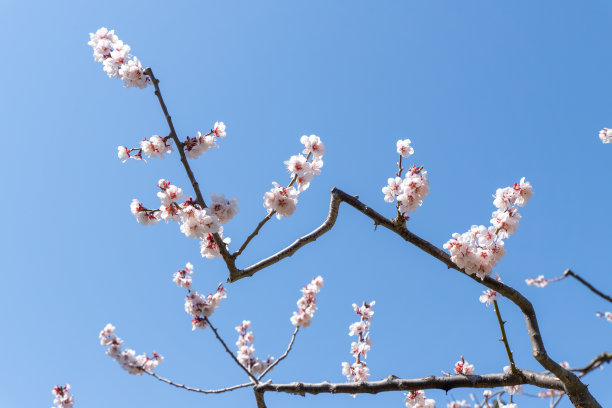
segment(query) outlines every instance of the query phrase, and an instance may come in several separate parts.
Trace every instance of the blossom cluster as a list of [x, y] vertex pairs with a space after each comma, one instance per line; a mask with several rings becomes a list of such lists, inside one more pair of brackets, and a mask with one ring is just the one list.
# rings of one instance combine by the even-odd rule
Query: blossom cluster
[[612, 143], [612, 129], [607, 128], [603, 128], [599, 133], [600, 140], [605, 144], [610, 143]]
[[[273, 181], [274, 188], [264, 194], [264, 206], [269, 213], [275, 213], [278, 219], [292, 215], [297, 206], [298, 198], [298, 194], [304, 191], [309, 187], [314, 175], [320, 175], [323, 164], [322, 158], [325, 153], [325, 148], [323, 143], [318, 136], [314, 135], [307, 136], [303, 135], [299, 141], [305, 146], [301, 154], [291, 156], [290, 159], [284, 162], [292, 178], [292, 180], [286, 188]], [[297, 184], [297, 189], [292, 185]]]
[[505, 253], [503, 238], [507, 238], [517, 230], [520, 217], [517, 206], [524, 206], [533, 194], [532, 186], [523, 178], [511, 187], [496, 190], [495, 198], [493, 203], [498, 209], [492, 213], [491, 226], [487, 227], [473, 225], [470, 230], [462, 234], [454, 233], [451, 238], [443, 247], [450, 251], [452, 261], [469, 274], [475, 274], [482, 279], [490, 275], [494, 266], [502, 259]]
[[141, 375], [145, 372], [152, 372], [163, 359], [162, 356], [154, 351], [151, 358], [145, 354], [137, 355], [134, 350], [129, 348], [122, 350], [123, 340], [116, 336], [115, 331], [115, 327], [109, 322], [99, 334], [101, 345], [108, 347], [106, 354], [117, 361], [121, 367], [131, 374]]
[[454, 370], [456, 374], [461, 375], [474, 375], [474, 365], [470, 364], [465, 360], [463, 356], [461, 356], [461, 360], [456, 363], [454, 367]]
[[323, 277], [318, 276], [313, 278], [311, 282], [302, 289], [302, 297], [297, 302], [298, 312], [293, 311], [293, 316], [289, 319], [294, 326], [304, 328], [310, 325], [315, 312], [317, 310], [316, 303], [316, 296], [323, 286]]
[[180, 224], [180, 229], [187, 237], [202, 239], [200, 244], [202, 257], [213, 258], [220, 256], [219, 250], [212, 234], [218, 233], [225, 244], [229, 244], [231, 239], [222, 237], [223, 229], [220, 224], [224, 224], [230, 221], [239, 211], [236, 198], [226, 199], [223, 194], [218, 195], [212, 194], [211, 208], [203, 208], [190, 198], [179, 204], [179, 201], [183, 195], [182, 189], [161, 178], [158, 183], [160, 190], [157, 194], [161, 201], [160, 209], [146, 209], [138, 199], [133, 199], [130, 207], [131, 211], [136, 217], [137, 222], [144, 226], [156, 224], [159, 220], [163, 220], [167, 223], [174, 220]]
[[238, 361], [253, 375], [264, 372], [273, 362], [275, 358], [268, 356], [267, 360], [262, 360], [254, 356], [255, 349], [253, 345], [254, 339], [254, 335], [252, 331], [248, 331], [252, 322], [245, 320], [240, 325], [235, 328], [239, 335], [236, 345], [238, 347], [237, 356]]
[[52, 389], [52, 393], [55, 397], [53, 402], [56, 408], [72, 408], [74, 404], [74, 398], [70, 391], [71, 388], [69, 384], [65, 384], [64, 386], [57, 385]]
[[227, 297], [225, 289], [222, 285], [218, 286], [215, 292], [206, 296], [192, 289], [192, 285], [193, 265], [188, 262], [183, 270], [176, 271], [173, 276], [173, 281], [177, 286], [189, 290], [185, 300], [185, 311], [193, 317], [192, 322], [192, 330], [199, 329], [205, 329], [208, 324], [207, 318], [213, 314], [215, 310], [219, 306], [222, 299]]
[[117, 78], [123, 80], [125, 87], [136, 87], [143, 89], [152, 83], [150, 77], [145, 74], [145, 71], [137, 57], [130, 55], [131, 50], [129, 45], [123, 43], [112, 30], [102, 27], [95, 33], [90, 33], [90, 40], [88, 43], [93, 49], [93, 54], [95, 62], [102, 62], [104, 70], [110, 78]]
[[[518, 394], [522, 394], [523, 390], [523, 385], [521, 384], [517, 384], [519, 385], [506, 386], [504, 387], [504, 391], [510, 395]], [[511, 374], [512, 372], [511, 367], [509, 366], [504, 366], [503, 371], [503, 372], [507, 374]]]
[[435, 408], [435, 400], [426, 398], [424, 390], [414, 390], [416, 391], [411, 391], [405, 395], [405, 400], [404, 400], [406, 408]]
[[355, 362], [352, 364], [345, 362], [342, 363], [342, 374], [346, 376], [349, 381], [360, 382], [369, 380], [369, 368], [363, 359], [367, 358], [367, 354], [371, 347], [371, 343], [369, 331], [372, 317], [374, 313], [371, 307], [375, 305], [375, 301], [369, 303], [363, 302], [362, 306], [353, 303], [353, 308], [356, 314], [360, 316], [360, 321], [353, 323], [349, 326], [349, 336], [358, 335], [358, 341], [351, 344], [351, 352], [355, 358]]
[[[385, 196], [384, 199], [387, 202], [394, 202], [397, 198], [397, 204], [398, 210], [406, 220], [410, 218], [406, 214], [411, 212], [415, 212], [429, 192], [429, 182], [427, 178], [427, 173], [422, 167], [412, 166], [407, 172], [403, 180], [401, 176], [403, 169], [400, 164], [402, 161], [398, 162], [399, 170], [395, 178], [389, 178], [387, 186], [383, 187], [382, 191]], [[397, 151], [400, 156], [400, 161], [403, 156], [406, 158], [413, 154], [414, 150], [410, 145], [410, 139], [397, 140]]]
[[530, 286], [534, 286], [542, 288], [546, 287], [549, 284], [550, 280], [545, 280], [544, 275], [540, 275], [536, 278], [529, 278], [525, 280], [526, 284]]
[[226, 135], [226, 125], [222, 122], [215, 122], [212, 130], [203, 136], [199, 130], [193, 138], [187, 137], [187, 140], [183, 143], [185, 148], [185, 153], [188, 158], [197, 159], [202, 154], [214, 147], [219, 147], [216, 143], [217, 138], [224, 138]]
[[[492, 290], [493, 289], [488, 289], [482, 292], [484, 294], [479, 297], [479, 299], [480, 303], [485, 303], [487, 307], [491, 305], [493, 302], [497, 300], [498, 296], [499, 296], [497, 292]], [[500, 276], [496, 273], [494, 279], [500, 282], [502, 281]]]
[[143, 152], [148, 157], [156, 158], [157, 157], [164, 158], [164, 154], [168, 154], [173, 151], [170, 138], [168, 137], [162, 137], [158, 135], [153, 135], [148, 141], [145, 137], [140, 143], [140, 147], [129, 149], [124, 146], [118, 146], [118, 152], [117, 154], [118, 158], [125, 162], [130, 158], [132, 159], [146, 161], [142, 156]]

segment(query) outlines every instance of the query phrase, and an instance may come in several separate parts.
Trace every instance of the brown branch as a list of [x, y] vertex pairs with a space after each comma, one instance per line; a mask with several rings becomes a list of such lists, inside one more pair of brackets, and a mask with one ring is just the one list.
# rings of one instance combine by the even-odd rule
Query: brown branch
[[394, 376], [390, 376], [380, 381], [363, 382], [331, 383], [327, 382], [317, 383], [309, 383], [295, 382], [287, 384], [275, 384], [270, 381], [254, 385], [255, 392], [279, 392], [303, 395], [307, 394], [334, 393], [358, 394], [363, 393], [375, 394], [380, 392], [397, 391], [409, 391], [427, 389], [440, 389], [446, 391], [455, 388], [489, 388], [525, 384], [529, 384], [544, 388], [561, 390], [565, 389], [563, 383], [556, 378], [551, 376], [526, 370], [518, 370], [516, 374], [506, 373], [466, 376], [462, 375], [438, 377], [433, 376], [417, 379], [400, 379]]
[[[160, 90], [159, 85], [159, 80], [155, 77], [151, 68], [147, 68], [145, 72], [151, 79], [155, 89], [155, 95], [156, 95], [170, 129], [170, 136], [174, 142], [179, 152], [181, 162], [187, 174], [196, 195], [196, 202], [203, 208], [207, 208], [205, 201], [199, 187], [199, 185], [191, 169], [184, 151], [184, 144], [180, 141], [176, 132], [170, 115]], [[218, 233], [212, 234], [218, 249], [230, 272], [230, 276], [236, 273], [237, 271], [234, 260], [227, 250], [226, 245], [221, 238]]]
[[605, 363], [610, 363], [612, 360], [612, 353], [607, 352], [603, 352], [591, 360], [585, 367], [579, 368], [570, 368], [569, 371], [580, 372], [579, 376], [581, 377], [587, 374]]
[[497, 301], [493, 299], [494, 308], [498, 321], [501, 330], [502, 338], [506, 351], [510, 364], [511, 371], [515, 373], [517, 369], [513, 359], [513, 354], [510, 348], [505, 330], [505, 323], [502, 319]]
[[450, 268], [457, 270], [477, 282], [482, 284], [506, 297], [519, 307], [523, 313], [525, 320], [534, 358], [546, 369], [550, 371], [564, 383], [566, 392], [574, 405], [585, 408], [590, 407], [601, 407], [576, 375], [566, 370], [548, 356], [544, 345], [534, 309], [532, 303], [515, 289], [488, 277], [482, 280], [475, 276], [468, 274], [454, 263], [446, 252], [408, 230], [405, 226], [396, 224], [391, 220], [383, 216], [356, 198], [334, 187], [331, 192], [331, 199], [329, 213], [327, 218], [322, 225], [310, 233], [298, 239], [294, 243], [275, 254], [263, 260], [232, 275], [230, 270], [230, 277], [228, 281], [232, 282], [249, 276], [293, 254], [303, 246], [314, 241], [332, 228], [337, 218], [340, 203], [345, 202], [374, 221], [374, 225], [380, 225], [394, 232], [404, 239], [440, 261]]
[[144, 372], [161, 381], [170, 385], [190, 391], [207, 394], [216, 394], [231, 391], [242, 388], [250, 386], [254, 384], [253, 382], [236, 385], [229, 387], [219, 389], [207, 390], [200, 389], [176, 383], [170, 380], [160, 376], [153, 372], [145, 371]]
[[272, 370], [275, 365], [276, 365], [285, 358], [286, 358], [288, 354], [292, 348], [294, 342], [297, 334], [299, 330], [299, 326], [296, 326], [296, 327], [293, 333], [288, 346], [283, 355], [280, 357], [273, 363], [264, 371], [262, 373], [258, 378], [258, 380], [261, 380], [268, 372]]
[[258, 381], [250, 372], [246, 367], [240, 363], [234, 354], [228, 347], [227, 345], [220, 336], [215, 328], [211, 323], [207, 316], [205, 319], [206, 319], [210, 327], [213, 331], [216, 337], [222, 345], [227, 353], [231, 356], [238, 366], [240, 366], [251, 379], [254, 383], [258, 383]]
[[259, 391], [256, 389], [254, 389], [254, 393], [257, 406], [257, 408], [266, 408], [266, 405], [264, 399], [264, 393], [263, 391]]
[[612, 297], [609, 296], [603, 293], [594, 287], [580, 276], [574, 272], [569, 269], [567, 269], [564, 273], [562, 277], [563, 278], [570, 276], [574, 277], [577, 280], [593, 292], [607, 301], [612, 303]]
[[240, 255], [244, 250], [253, 238], [258, 234], [260, 230], [272, 217], [275, 213], [275, 211], [271, 211], [262, 221], [261, 220], [253, 232], [249, 235], [245, 241], [238, 250], [231, 255], [234, 259]]

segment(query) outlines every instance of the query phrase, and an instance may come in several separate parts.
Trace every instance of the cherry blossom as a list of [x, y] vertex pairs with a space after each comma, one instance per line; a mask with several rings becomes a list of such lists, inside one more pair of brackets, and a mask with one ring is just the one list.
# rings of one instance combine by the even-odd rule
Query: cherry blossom
[[193, 265], [188, 261], [185, 268], [176, 272], [173, 276], [173, 282], [175, 282], [178, 287], [184, 288], [190, 290], [192, 286], [192, 279], [191, 275], [193, 275]]
[[606, 312], [602, 314], [601, 312], [597, 312], [596, 315], [598, 317], [603, 317], [607, 320], [612, 323], [612, 312]]
[[369, 368], [363, 359], [367, 358], [367, 354], [371, 347], [372, 343], [369, 334], [369, 329], [372, 317], [374, 313], [371, 307], [375, 305], [375, 300], [369, 303], [363, 302], [362, 306], [353, 303], [353, 309], [356, 314], [360, 316], [360, 320], [354, 323], [349, 326], [349, 336], [358, 335], [358, 341], [351, 344], [351, 352], [356, 361], [352, 364], [345, 362], [342, 363], [342, 374], [346, 376], [349, 381], [359, 382], [368, 380], [369, 376]]
[[57, 385], [52, 389], [52, 393], [55, 397], [53, 402], [57, 408], [72, 408], [74, 404], [74, 398], [72, 394], [71, 396], [70, 389], [71, 389], [70, 384], [66, 384], [63, 386]]
[[498, 298], [498, 293], [490, 289], [489, 289], [485, 291], [483, 291], [483, 295], [480, 296], [479, 299], [481, 303], [486, 303], [487, 308], [492, 302]]
[[314, 314], [317, 309], [316, 304], [317, 299], [316, 296], [323, 286], [323, 277], [318, 276], [313, 278], [311, 282], [302, 289], [302, 297], [297, 302], [298, 312], [294, 312], [290, 320], [294, 326], [303, 328], [307, 327], [311, 324]]
[[225, 128], [226, 130], [226, 125], [222, 122], [215, 122], [212, 132], [214, 136], [221, 138], [224, 138], [226, 135]]
[[451, 239], [442, 246], [450, 252], [452, 261], [469, 274], [474, 274], [482, 279], [490, 275], [492, 270], [505, 254], [503, 238], [507, 238], [517, 230], [519, 221], [521, 217], [516, 206], [522, 206], [533, 196], [533, 191], [529, 182], [525, 182], [524, 176], [519, 183], [515, 183], [513, 187], [508, 187], [501, 189], [497, 189], [493, 203], [498, 209], [494, 212], [490, 227], [481, 226], [472, 226], [469, 231], [462, 234], [454, 233]]
[[458, 401], [460, 400], [455, 400], [457, 401], [454, 401], [447, 403], [447, 408], [470, 408], [470, 404], [469, 404], [464, 400]]
[[544, 278], [544, 275], [540, 275], [536, 278], [529, 278], [525, 280], [526, 284], [530, 286], [534, 286], [542, 288], [546, 287], [548, 285], [549, 281]]
[[[203, 258], [211, 259], [221, 257], [221, 254], [212, 234], [208, 233], [203, 238], [200, 243], [200, 251]], [[223, 238], [223, 227], [219, 227], [218, 235], [226, 246], [231, 242], [231, 238], [227, 237]]]
[[167, 142], [168, 138], [163, 138], [157, 135], [153, 135], [150, 140], [144, 139], [140, 144], [143, 153], [147, 155], [147, 157], [159, 157], [164, 158], [164, 154], [173, 152], [171, 145]]
[[145, 208], [139, 200], [133, 199], [130, 205], [130, 209], [133, 215], [135, 215], [138, 223], [144, 226], [153, 225], [157, 224], [158, 220], [155, 214], [155, 210], [150, 210]]
[[185, 299], [185, 311], [189, 314], [193, 316], [192, 325], [192, 330], [199, 328], [205, 328], [207, 324], [201, 322], [206, 318], [211, 316], [219, 305], [222, 299], [227, 297], [225, 290], [220, 284], [215, 293], [206, 296], [194, 290], [190, 290]]
[[267, 209], [269, 213], [274, 211], [278, 219], [292, 215], [296, 208], [298, 193], [294, 187], [282, 187], [277, 183], [273, 181], [274, 188], [264, 194], [264, 207]]
[[224, 194], [217, 195], [213, 193], [211, 195], [212, 199], [210, 207], [219, 220], [219, 223], [224, 224], [228, 222], [237, 214], [239, 210], [237, 205], [239, 200], [236, 198], [226, 199]]
[[187, 137], [187, 139], [184, 143], [184, 150], [187, 157], [192, 159], [196, 159], [202, 154], [214, 147], [218, 147], [215, 137], [210, 134], [204, 135], [198, 131], [193, 138]]
[[456, 374], [467, 375], [474, 375], [474, 365], [470, 364], [465, 360], [463, 356], [461, 356], [461, 360], [456, 363], [454, 367], [454, 370]]
[[93, 49], [94, 61], [103, 63], [103, 68], [109, 77], [123, 79], [125, 87], [137, 87], [142, 89], [151, 84], [151, 79], [145, 74], [144, 69], [137, 57], [131, 55], [129, 45], [123, 43], [115, 34], [113, 30], [102, 27], [95, 33], [90, 33], [90, 40], [88, 43]]
[[412, 391], [406, 394], [404, 400], [406, 408], [435, 408], [435, 400], [426, 398], [424, 390], [415, 390], [417, 391]]
[[612, 129], [607, 128], [603, 128], [599, 133], [599, 136], [601, 140], [604, 144], [611, 143], [612, 141]]
[[307, 154], [311, 154], [317, 158], [322, 158], [325, 153], [325, 148], [323, 143], [319, 137], [314, 135], [307, 136], [305, 135], [300, 138], [300, 141], [305, 147], [302, 153]]
[[250, 327], [251, 323], [250, 321], [244, 320], [241, 325], [240, 325], [235, 328], [239, 335], [236, 345], [238, 347], [237, 356], [238, 361], [252, 374], [257, 374], [266, 370], [273, 362], [274, 358], [269, 356], [266, 360], [262, 360], [254, 356], [255, 349], [253, 345], [254, 335], [252, 331], [247, 331]]
[[410, 146], [412, 140], [408, 139], [404, 139], [406, 140], [398, 140], [397, 143], [397, 152], [400, 156], [404, 158], [408, 158], [410, 156], [414, 153], [414, 149]]
[[402, 180], [399, 176], [394, 178], [388, 178], [388, 185], [382, 188], [382, 192], [385, 194], [384, 201], [389, 202], [393, 202], [397, 196], [403, 193], [402, 185]]
[[145, 354], [137, 355], [133, 349], [128, 349], [122, 350], [123, 340], [116, 336], [115, 331], [115, 327], [109, 322], [99, 334], [101, 345], [108, 347], [106, 353], [108, 355], [119, 363], [121, 367], [131, 374], [141, 375], [145, 372], [152, 372], [163, 359], [161, 355], [154, 351], [150, 357]]

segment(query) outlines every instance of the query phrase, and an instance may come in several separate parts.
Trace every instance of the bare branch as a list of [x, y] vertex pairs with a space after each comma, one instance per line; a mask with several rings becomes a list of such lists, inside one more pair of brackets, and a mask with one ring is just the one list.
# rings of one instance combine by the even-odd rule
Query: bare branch
[[251, 379], [254, 383], [258, 383], [258, 380], [250, 373], [246, 367], [240, 363], [232, 351], [231, 351], [223, 340], [218, 333], [218, 332], [211, 323], [207, 316], [205, 319], [206, 319], [210, 327], [213, 331], [216, 337], [222, 345], [227, 353], [231, 356], [238, 366], [240, 366]]
[[240, 255], [244, 250], [253, 238], [258, 234], [260, 230], [272, 217], [275, 213], [276, 212], [272, 211], [259, 223], [253, 232], [249, 235], [245, 241], [237, 251], [232, 254], [232, 256], [234, 259]]
[[257, 404], [257, 408], [266, 408], [266, 405], [264, 399], [264, 392], [256, 389], [254, 389], [255, 399]]
[[502, 319], [497, 301], [493, 299], [494, 308], [498, 321], [501, 330], [502, 338], [501, 340], [503, 341], [509, 361], [512, 372], [515, 372], [517, 369], [513, 359], [513, 354], [510, 348], [505, 330], [505, 323]]
[[272, 370], [275, 365], [276, 365], [285, 358], [286, 358], [292, 347], [295, 340], [297, 334], [299, 330], [299, 326], [296, 326], [288, 346], [283, 355], [280, 357], [273, 363], [264, 371], [262, 373], [258, 378], [258, 380], [261, 380], [268, 372]]
[[600, 366], [605, 363], [610, 363], [612, 360], [612, 353], [607, 352], [603, 352], [597, 356], [588, 364], [582, 368], [570, 368], [569, 371], [580, 372], [579, 376], [581, 377], [587, 374]]
[[594, 287], [580, 276], [574, 272], [569, 269], [567, 269], [564, 273], [562, 277], [564, 278], [568, 276], [572, 276], [573, 277], [593, 292], [602, 298], [612, 303], [612, 297], [609, 296], [603, 293]]
[[158, 375], [153, 372], [146, 371], [144, 372], [159, 380], [175, 387], [181, 388], [190, 391], [207, 394], [216, 394], [231, 391], [238, 389], [243, 388], [250, 386], [254, 384], [253, 382], [236, 385], [230, 387], [218, 389], [209, 390], [205, 390], [192, 387], [181, 384], [179, 384]]
[[555, 377], [526, 370], [518, 370], [516, 374], [509, 373], [489, 374], [480, 376], [476, 375], [469, 376], [459, 375], [447, 377], [437, 377], [433, 376], [417, 379], [400, 379], [394, 376], [390, 376], [380, 381], [364, 382], [331, 383], [327, 382], [317, 383], [309, 383], [295, 382], [287, 384], [275, 384], [270, 381], [253, 386], [255, 390], [261, 392], [271, 391], [303, 395], [308, 394], [331, 393], [340, 393], [353, 394], [368, 393], [373, 394], [391, 391], [409, 391], [427, 389], [440, 389], [446, 391], [455, 388], [489, 388], [525, 384], [529, 384], [545, 388], [563, 390], [565, 385]]

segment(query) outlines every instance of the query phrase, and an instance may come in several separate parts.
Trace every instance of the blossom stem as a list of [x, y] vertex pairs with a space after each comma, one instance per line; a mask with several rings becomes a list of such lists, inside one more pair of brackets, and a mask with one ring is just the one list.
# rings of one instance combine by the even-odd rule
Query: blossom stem
[[292, 335], [291, 339], [287, 348], [283, 355], [280, 357], [273, 363], [264, 370], [258, 378], [258, 380], [261, 380], [268, 372], [272, 370], [272, 368], [285, 358], [286, 358], [288, 354], [292, 348], [294, 342], [297, 334], [299, 330], [299, 326], [296, 326], [296, 327]]
[[251, 379], [255, 384], [259, 383], [258, 379], [253, 376], [238, 360], [234, 354], [228, 347], [226, 343], [223, 340], [218, 333], [218, 332], [207, 317], [205, 317], [205, 319], [210, 327], [213, 331], [216, 337], [222, 345], [227, 353], [231, 356], [234, 361], [240, 366]]
[[494, 308], [498, 321], [501, 330], [502, 338], [508, 357], [510, 363], [510, 367], [513, 374], [519, 373], [513, 359], [513, 355], [508, 342], [507, 337], [504, 326], [506, 322], [503, 321], [500, 313], [498, 304], [496, 300], [493, 300]]

